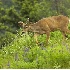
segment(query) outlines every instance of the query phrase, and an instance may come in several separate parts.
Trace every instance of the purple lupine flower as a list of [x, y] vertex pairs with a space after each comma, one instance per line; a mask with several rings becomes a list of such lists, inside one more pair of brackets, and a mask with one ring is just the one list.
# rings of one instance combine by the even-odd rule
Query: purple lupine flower
[[15, 53], [14, 60], [15, 58], [15, 61], [19, 60], [18, 55], [18, 53]]
[[8, 61], [8, 65], [7, 63], [8, 68], [10, 68], [10, 61]]
[[24, 47], [24, 52], [28, 52], [29, 50], [29, 48], [28, 47]]

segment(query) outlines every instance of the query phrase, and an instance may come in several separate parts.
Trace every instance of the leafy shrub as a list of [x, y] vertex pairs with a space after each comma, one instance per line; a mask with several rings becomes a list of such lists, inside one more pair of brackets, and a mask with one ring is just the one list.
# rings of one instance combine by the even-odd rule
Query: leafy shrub
[[13, 41], [15, 37], [15, 35], [10, 32], [8, 32], [6, 31], [5, 33], [1, 34], [0, 39], [1, 40], [0, 43], [0, 48], [7, 45]]
[[[33, 38], [34, 37], [31, 37], [27, 34], [21, 35], [23, 36], [18, 35], [16, 36], [13, 42], [5, 47], [3, 47], [0, 51], [0, 57], [1, 55], [0, 62], [0, 67], [3, 68], [13, 68], [14, 70], [14, 68], [18, 69], [16, 68], [21, 69], [50, 69], [50, 68], [54, 69], [58, 69], [62, 68], [60, 69], [66, 68], [64, 69], [69, 68], [70, 68], [69, 66], [70, 66], [70, 43], [69, 39], [65, 41], [62, 40], [62, 36], [60, 32], [59, 31], [53, 32], [54, 38], [52, 35], [49, 41], [48, 45], [44, 45], [45, 35], [39, 36], [38, 39], [41, 43], [42, 42], [42, 44], [36, 44], [36, 43]], [[43, 42], [41, 41], [43, 40]]]

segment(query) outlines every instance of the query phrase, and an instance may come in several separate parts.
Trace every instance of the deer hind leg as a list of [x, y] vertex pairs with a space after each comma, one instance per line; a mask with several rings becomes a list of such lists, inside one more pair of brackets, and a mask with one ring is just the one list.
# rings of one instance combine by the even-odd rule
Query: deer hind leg
[[66, 29], [66, 33], [69, 33], [70, 35], [70, 30], [68, 29]]
[[62, 30], [62, 32], [65, 37], [65, 38], [69, 36], [66, 35], [67, 33], [70, 34], [70, 31], [67, 27], [66, 30], [65, 28], [63, 32]]
[[63, 37], [62, 44], [66, 45], [64, 44], [66, 44], [66, 40], [68, 39], [65, 38], [69, 37], [65, 34], [68, 33], [66, 31], [62, 31]]
[[65, 34], [70, 33], [70, 30], [69, 29], [65, 27], [66, 28], [61, 29], [62, 35], [63, 33], [64, 38], [66, 38], [68, 36]]
[[63, 37], [63, 39], [66, 39], [67, 35], [66, 36], [66, 32], [62, 31]]

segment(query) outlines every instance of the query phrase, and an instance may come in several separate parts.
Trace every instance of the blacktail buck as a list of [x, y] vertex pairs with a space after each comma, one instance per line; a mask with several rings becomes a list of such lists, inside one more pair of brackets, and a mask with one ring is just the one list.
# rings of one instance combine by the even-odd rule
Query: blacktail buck
[[63, 15], [57, 15], [59, 16], [54, 16], [46, 18], [44, 18], [35, 23], [26, 24], [21, 21], [18, 22], [21, 27], [23, 28], [23, 32], [34, 32], [34, 38], [35, 38], [37, 43], [38, 43], [37, 36], [38, 35], [42, 34], [46, 34], [47, 36], [46, 40], [48, 43], [48, 41], [50, 37], [50, 32], [54, 31], [59, 30], [62, 32], [64, 38], [66, 38], [67, 35], [65, 34], [70, 33], [70, 30], [68, 29], [68, 25], [70, 21], [70, 19], [67, 17]]

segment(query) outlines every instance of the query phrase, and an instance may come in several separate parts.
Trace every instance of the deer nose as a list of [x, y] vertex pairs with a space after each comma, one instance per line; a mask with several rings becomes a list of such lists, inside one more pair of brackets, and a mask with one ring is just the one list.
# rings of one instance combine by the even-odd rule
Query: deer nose
[[24, 32], [26, 31], [22, 30], [22, 34], [26, 33]]
[[23, 35], [25, 32], [22, 32]]

